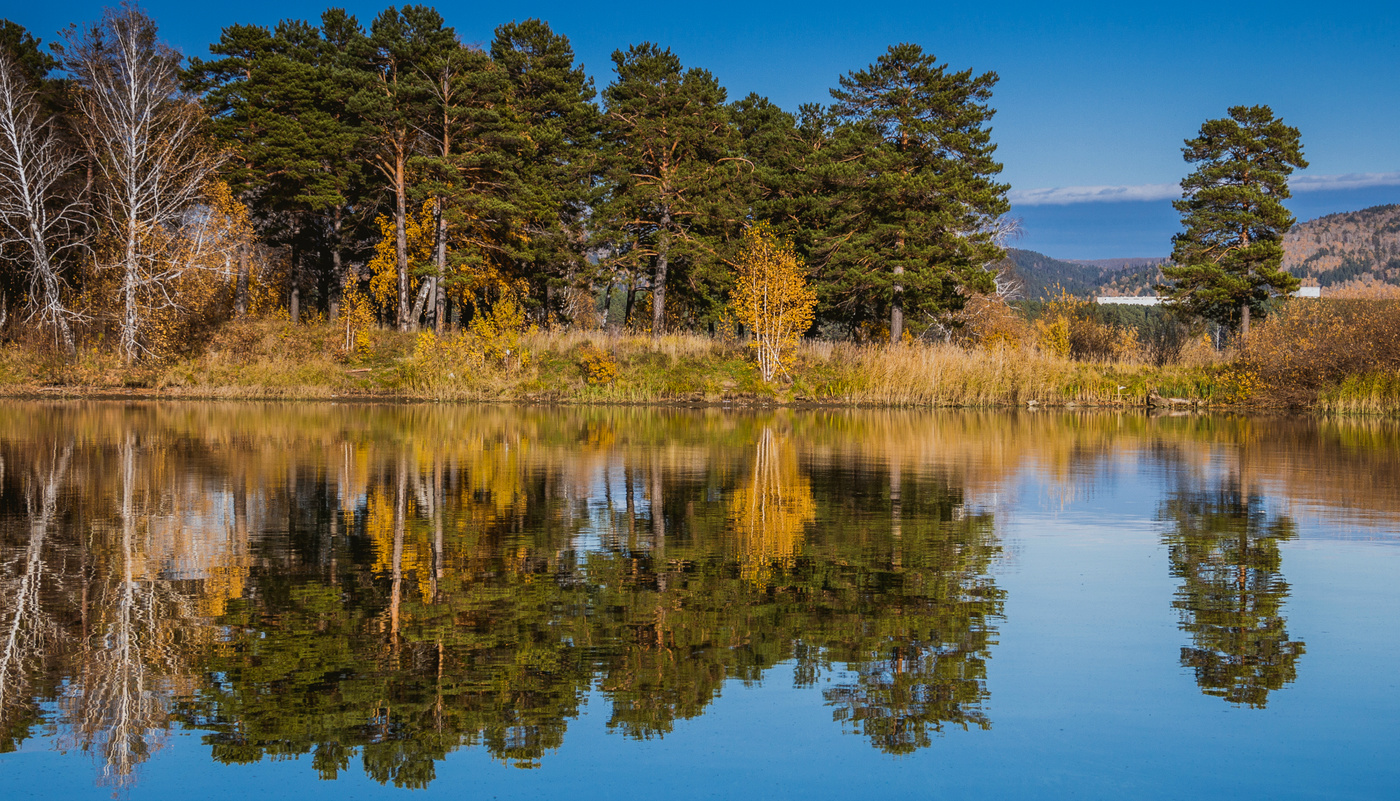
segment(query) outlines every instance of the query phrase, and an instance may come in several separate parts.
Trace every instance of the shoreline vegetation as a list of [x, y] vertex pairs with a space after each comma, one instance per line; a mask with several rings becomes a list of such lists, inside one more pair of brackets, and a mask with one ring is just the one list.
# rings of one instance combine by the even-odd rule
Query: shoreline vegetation
[[[567, 328], [495, 332], [413, 333], [378, 327], [347, 337], [346, 326], [319, 321], [293, 325], [284, 315], [233, 320], [216, 327], [202, 347], [182, 355], [128, 365], [108, 348], [89, 345], [70, 358], [34, 344], [12, 343], [0, 350], [0, 394], [7, 396], [89, 397], [130, 396], [179, 399], [452, 401], [579, 404], [804, 405], [943, 408], [1086, 407], [1259, 410], [1286, 409], [1336, 413], [1395, 414], [1400, 411], [1400, 338], [1367, 329], [1400, 327], [1400, 301], [1315, 301], [1289, 304], [1258, 327], [1252, 338], [1217, 351], [1204, 335], [1189, 338], [1163, 363], [1153, 364], [1147, 349], [1110, 351], [1095, 359], [1056, 350], [1057, 327], [1080, 339], [1084, 320], [1023, 322], [1015, 318], [965, 327], [966, 341], [896, 344], [803, 340], [784, 359], [785, 370], [772, 382], [763, 381], [750, 345], [739, 337], [683, 333], [662, 335]], [[1110, 326], [1116, 337], [1135, 343], [1133, 332]]]

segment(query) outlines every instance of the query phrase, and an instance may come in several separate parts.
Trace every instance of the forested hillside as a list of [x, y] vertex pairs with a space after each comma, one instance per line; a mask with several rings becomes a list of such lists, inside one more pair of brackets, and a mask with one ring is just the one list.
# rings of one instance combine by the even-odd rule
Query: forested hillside
[[1296, 276], [1325, 288], [1351, 283], [1379, 282], [1400, 285], [1400, 205], [1393, 204], [1329, 215], [1296, 225], [1284, 238], [1284, 269]]
[[1008, 249], [1006, 258], [996, 266], [1019, 287], [1017, 297], [1029, 301], [1045, 300], [1055, 295], [1062, 289], [1072, 295], [1080, 297], [1103, 295], [1134, 295], [1155, 294], [1154, 285], [1161, 282], [1160, 259], [1131, 258], [1090, 261], [1071, 261], [1055, 259], [1035, 251]]

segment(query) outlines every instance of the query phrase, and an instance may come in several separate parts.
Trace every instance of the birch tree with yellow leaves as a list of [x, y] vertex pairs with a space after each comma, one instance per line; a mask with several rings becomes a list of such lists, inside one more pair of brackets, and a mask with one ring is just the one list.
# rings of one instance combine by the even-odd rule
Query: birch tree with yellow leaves
[[779, 241], [767, 226], [759, 224], [746, 231], [744, 244], [737, 263], [737, 279], [731, 301], [737, 320], [752, 332], [751, 346], [755, 349], [761, 376], [770, 382], [779, 371], [787, 373], [782, 360], [812, 324], [817, 300], [814, 290], [807, 286], [802, 264], [789, 243]]

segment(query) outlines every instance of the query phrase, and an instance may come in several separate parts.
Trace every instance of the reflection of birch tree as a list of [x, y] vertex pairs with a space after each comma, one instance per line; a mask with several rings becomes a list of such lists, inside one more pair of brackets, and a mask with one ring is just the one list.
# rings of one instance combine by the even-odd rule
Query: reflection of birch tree
[[184, 671], [179, 649], [196, 609], [193, 600], [178, 592], [169, 581], [162, 581], [150, 541], [151, 497], [138, 497], [135, 435], [129, 433], [119, 447], [121, 492], [114, 542], [94, 554], [101, 560], [95, 580], [95, 601], [88, 636], [78, 656], [77, 678], [69, 685], [64, 702], [66, 722], [73, 744], [101, 755], [104, 779], [118, 786], [129, 784], [136, 767], [148, 757], [162, 736], [173, 697]]
[[62, 638], [60, 628], [44, 607], [41, 589], [46, 573], [45, 551], [49, 546], [49, 533], [55, 517], [60, 482], [66, 471], [72, 448], [66, 448], [47, 473], [39, 476], [37, 487], [31, 486], [26, 498], [30, 522], [29, 539], [26, 548], [5, 566], [5, 575], [0, 588], [0, 605], [9, 604], [5, 610], [3, 643], [0, 647], [0, 732], [8, 732], [19, 719], [32, 716], [35, 712], [29, 691], [29, 675], [43, 663], [49, 647]]
[[788, 567], [801, 546], [804, 530], [815, 518], [815, 505], [809, 481], [799, 472], [795, 450], [790, 443], [776, 436], [771, 427], [765, 426], [756, 444], [754, 461], [749, 481], [735, 492], [731, 504], [731, 520], [739, 541], [743, 577], [760, 584], [766, 583], [775, 565]]

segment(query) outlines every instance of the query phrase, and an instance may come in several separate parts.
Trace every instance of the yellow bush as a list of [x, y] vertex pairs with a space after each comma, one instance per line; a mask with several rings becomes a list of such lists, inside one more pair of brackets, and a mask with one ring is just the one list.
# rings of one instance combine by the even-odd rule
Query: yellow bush
[[591, 385], [608, 384], [615, 380], [619, 371], [619, 365], [610, 353], [595, 346], [591, 343], [586, 343], [579, 349], [579, 358], [586, 382]]

